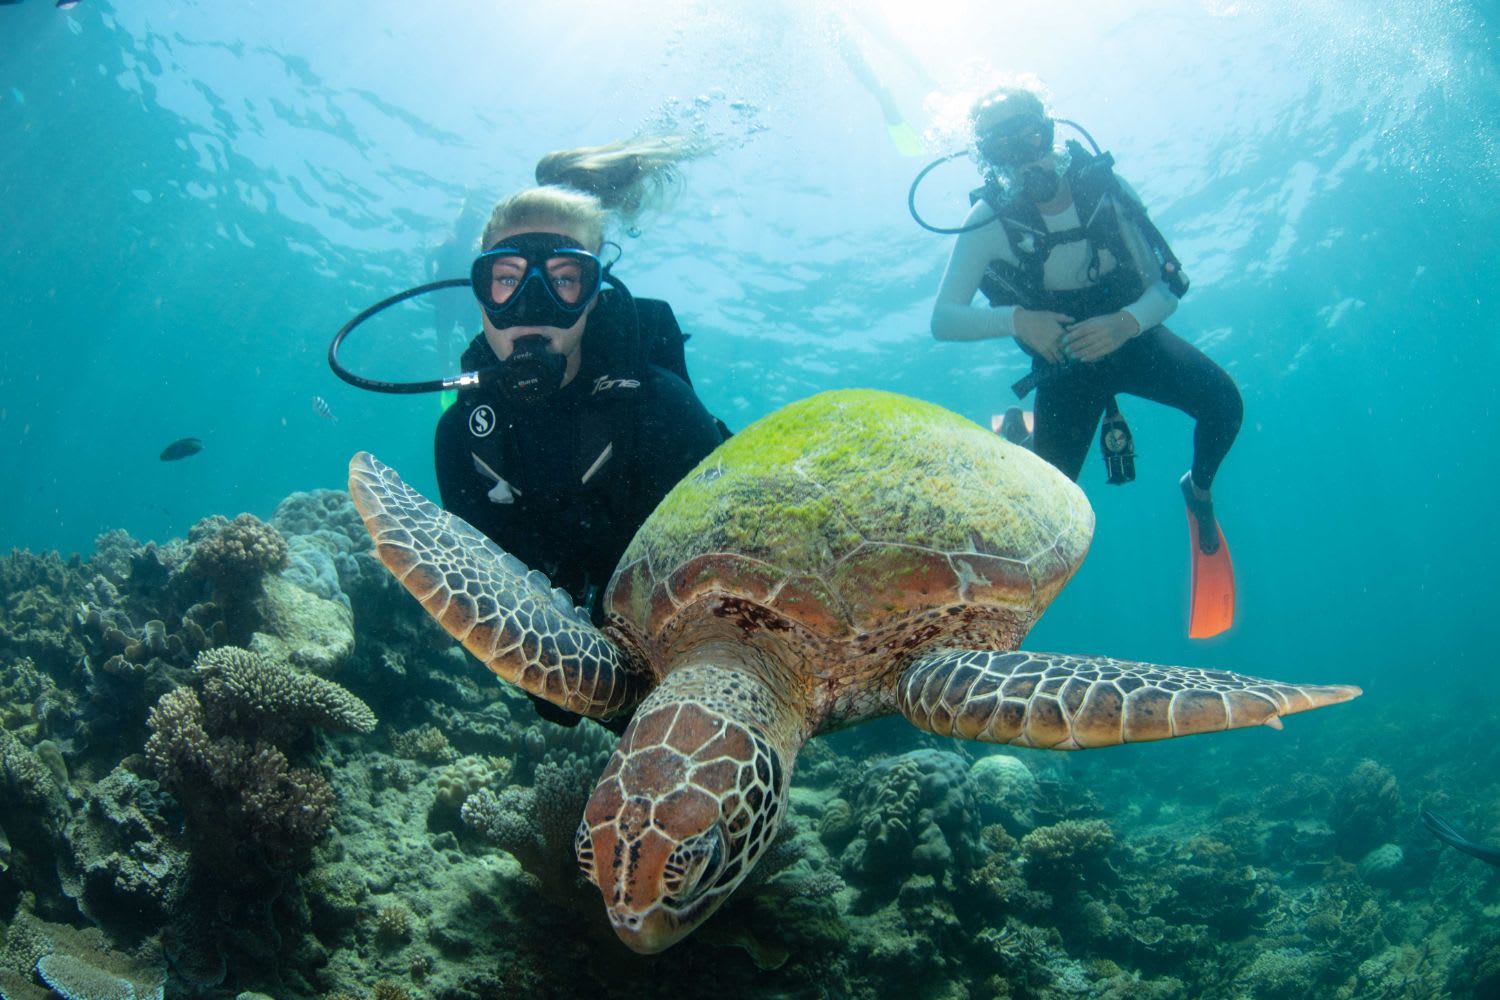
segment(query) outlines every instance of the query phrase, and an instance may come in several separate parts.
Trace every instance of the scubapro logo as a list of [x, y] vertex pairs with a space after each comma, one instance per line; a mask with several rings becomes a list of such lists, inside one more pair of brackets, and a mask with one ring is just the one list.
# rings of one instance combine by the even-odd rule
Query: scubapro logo
[[487, 436], [494, 430], [496, 423], [496, 416], [491, 406], [486, 403], [477, 407], [470, 412], [468, 419], [468, 425], [472, 436], [482, 438]]

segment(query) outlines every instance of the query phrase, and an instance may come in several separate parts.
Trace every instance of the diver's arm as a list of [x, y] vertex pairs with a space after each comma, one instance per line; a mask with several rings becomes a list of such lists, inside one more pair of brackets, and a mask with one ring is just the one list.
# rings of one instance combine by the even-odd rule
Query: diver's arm
[[691, 387], [675, 374], [655, 365], [649, 365], [642, 379], [646, 395], [637, 408], [641, 422], [638, 434], [637, 474], [645, 481], [640, 497], [645, 506], [641, 513], [642, 520], [674, 486], [723, 441], [718, 425]]
[[1177, 308], [1178, 301], [1163, 282], [1158, 281], [1147, 288], [1140, 298], [1121, 310], [1135, 321], [1139, 331], [1149, 329], [1164, 322]]
[[[1121, 231], [1126, 247], [1139, 273], [1150, 282], [1140, 297], [1121, 311], [1130, 315], [1136, 322], [1139, 330], [1146, 330], [1164, 322], [1177, 309], [1178, 299], [1160, 278], [1161, 265], [1137, 224], [1130, 220], [1127, 213], [1121, 212], [1122, 220]], [[1130, 200], [1138, 210], [1144, 213], [1144, 206], [1135, 190], [1122, 178], [1117, 177], [1123, 197]]]
[[[984, 226], [958, 235], [938, 290], [931, 321], [931, 329], [935, 340], [968, 341], [1015, 336], [1014, 315], [1019, 307], [1005, 306], [994, 308], [974, 304], [974, 298], [991, 259], [1015, 260], [1002, 226], [998, 224]], [[994, 212], [987, 203], [980, 201], [974, 205], [965, 221], [966, 226], [994, 218]]]

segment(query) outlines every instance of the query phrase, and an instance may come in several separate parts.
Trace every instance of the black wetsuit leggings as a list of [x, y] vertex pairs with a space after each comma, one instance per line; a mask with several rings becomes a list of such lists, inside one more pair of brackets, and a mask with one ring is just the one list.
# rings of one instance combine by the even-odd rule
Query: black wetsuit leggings
[[1228, 374], [1199, 350], [1159, 324], [1131, 340], [1115, 352], [1094, 363], [1075, 363], [1037, 388], [1034, 451], [1076, 481], [1086, 459], [1109, 397], [1120, 392], [1178, 408], [1196, 420], [1192, 474], [1194, 483], [1206, 491], [1240, 430], [1243, 412], [1242, 397]]

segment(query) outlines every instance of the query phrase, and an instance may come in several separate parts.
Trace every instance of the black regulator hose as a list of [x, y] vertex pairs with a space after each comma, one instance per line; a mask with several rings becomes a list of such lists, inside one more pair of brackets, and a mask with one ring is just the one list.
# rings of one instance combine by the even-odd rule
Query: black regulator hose
[[[908, 191], [908, 209], [915, 222], [925, 230], [942, 235], [957, 235], [973, 231], [989, 224], [994, 219], [988, 219], [965, 226], [953, 227], [941, 227], [930, 224], [921, 217], [915, 205], [915, 198], [918, 187], [928, 174], [938, 167], [954, 159], [968, 155], [970, 150], [964, 149], [940, 157], [925, 166], [915, 177]], [[1055, 123], [1066, 125], [1076, 130], [1087, 140], [1096, 156], [1102, 155], [1100, 148], [1090, 133], [1079, 124], [1068, 119], [1054, 118]]]
[[[446, 378], [412, 382], [395, 382], [365, 377], [350, 371], [339, 361], [338, 352], [344, 341], [358, 326], [376, 314], [403, 301], [428, 293], [449, 288], [472, 288], [471, 280], [464, 278], [439, 280], [410, 288], [381, 300], [361, 311], [339, 329], [332, 339], [328, 351], [328, 363], [335, 374], [346, 383], [365, 390], [390, 394], [412, 394], [471, 389], [492, 382], [496, 376], [505, 370], [504, 363]], [[628, 289], [606, 269], [602, 280], [621, 294], [635, 319], [632, 330], [637, 352], [641, 338], [640, 322]]]
[[487, 369], [477, 372], [464, 372], [454, 377], [416, 382], [397, 382], [368, 378], [354, 373], [343, 366], [338, 358], [339, 348], [350, 333], [367, 319], [389, 307], [416, 296], [441, 289], [458, 287], [469, 288], [472, 283], [467, 279], [444, 279], [411, 288], [386, 298], [361, 311], [339, 329], [331, 341], [328, 352], [328, 362], [333, 371], [339, 378], [356, 387], [370, 391], [393, 394], [410, 394], [436, 392], [476, 386], [494, 369]]
[[908, 208], [912, 217], [920, 227], [930, 232], [943, 235], [957, 235], [972, 231], [990, 223], [989, 219], [965, 226], [955, 227], [941, 227], [930, 224], [920, 216], [915, 203], [915, 198], [918, 187], [928, 174], [938, 167], [956, 158], [967, 156], [969, 151], [965, 149], [938, 158], [925, 166], [915, 177], [908, 191]]

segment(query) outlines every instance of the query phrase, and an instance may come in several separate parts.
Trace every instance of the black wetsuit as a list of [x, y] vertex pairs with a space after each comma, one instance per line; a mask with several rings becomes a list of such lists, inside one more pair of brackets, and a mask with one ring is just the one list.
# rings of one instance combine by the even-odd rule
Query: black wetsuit
[[[442, 504], [534, 569], [540, 570], [601, 622], [603, 590], [631, 537], [665, 494], [724, 438], [720, 426], [697, 398], [680, 363], [683, 337], [668, 304], [657, 300], [635, 300], [644, 341], [662, 348], [648, 356], [670, 361], [673, 350], [682, 375], [635, 357], [628, 303], [613, 292], [605, 292], [586, 326], [579, 374], [551, 398], [530, 408], [509, 407], [493, 387], [467, 391], [439, 419], [435, 442], [436, 472]], [[498, 362], [482, 334], [463, 354], [463, 370], [483, 369]]]
[[[1208, 490], [1240, 427], [1244, 410], [1240, 394], [1228, 374], [1205, 354], [1160, 324], [1144, 331], [1101, 360], [1053, 366], [1030, 351], [1038, 377], [1033, 450], [1075, 481], [1080, 474], [1100, 419], [1115, 393], [1127, 393], [1180, 409], [1196, 420], [1191, 477], [1198, 487]], [[1130, 212], [1145, 216], [1113, 178], [1108, 157], [1090, 158], [1077, 149], [1068, 176], [1082, 227], [1050, 234], [1035, 205], [1001, 199], [992, 187], [974, 193], [988, 201], [1002, 222], [1019, 264], [993, 260], [980, 287], [993, 306], [1018, 305], [1027, 309], [1064, 313], [1078, 321], [1115, 312], [1138, 300], [1148, 283], [1137, 271], [1120, 227], [1139, 224]], [[1070, 291], [1044, 288], [1042, 277], [1047, 257], [1062, 244], [1086, 240], [1094, 262], [1091, 285]], [[1100, 249], [1107, 250], [1118, 266], [1100, 272]]]
[[1160, 324], [1137, 336], [1097, 362], [1071, 364], [1065, 374], [1044, 381], [1036, 390], [1034, 451], [1076, 481], [1089, 452], [1101, 416], [1114, 393], [1127, 393], [1177, 408], [1195, 419], [1192, 479], [1200, 489], [1210, 490], [1215, 474], [1237, 436], [1243, 413], [1240, 393], [1226, 372], [1205, 354]]

